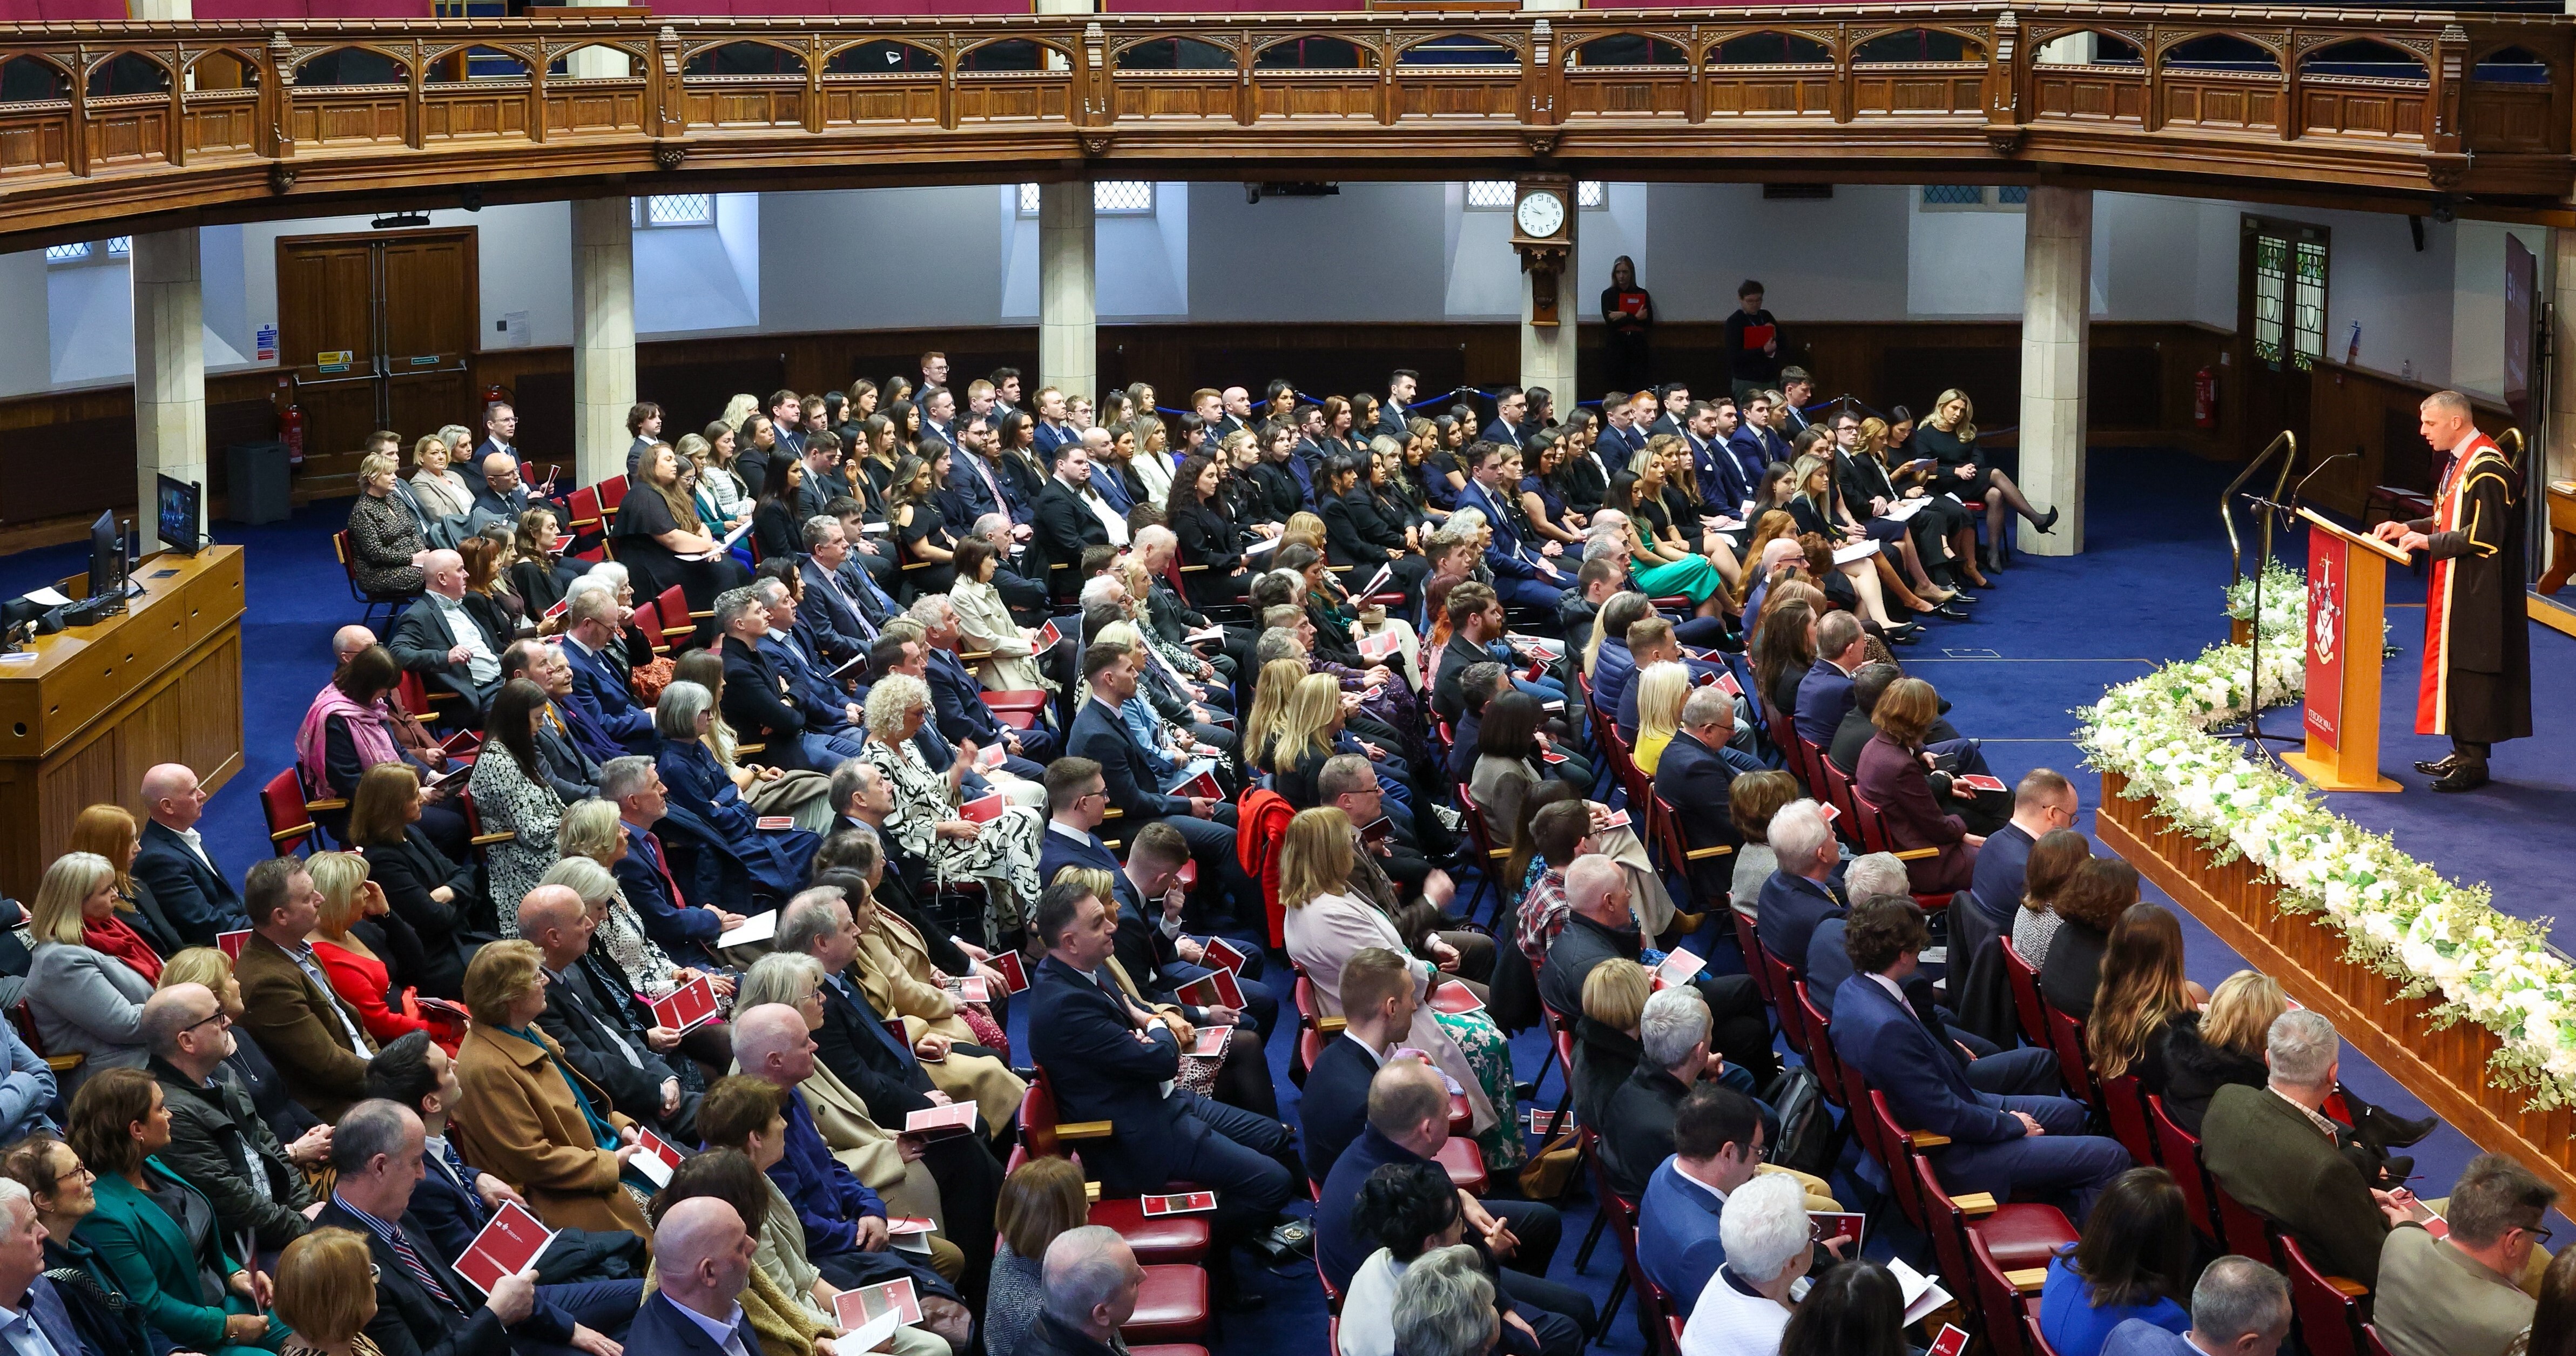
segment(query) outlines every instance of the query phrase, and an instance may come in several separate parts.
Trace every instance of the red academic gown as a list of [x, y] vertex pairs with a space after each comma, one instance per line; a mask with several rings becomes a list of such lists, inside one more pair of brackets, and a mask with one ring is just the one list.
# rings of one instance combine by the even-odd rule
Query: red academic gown
[[2406, 524], [2429, 537], [2430, 570], [2416, 732], [2486, 744], [2530, 735], [2529, 636], [2525, 598], [2525, 534], [2520, 514], [2521, 478], [2493, 442], [2477, 433], [2446, 466], [2433, 516]]

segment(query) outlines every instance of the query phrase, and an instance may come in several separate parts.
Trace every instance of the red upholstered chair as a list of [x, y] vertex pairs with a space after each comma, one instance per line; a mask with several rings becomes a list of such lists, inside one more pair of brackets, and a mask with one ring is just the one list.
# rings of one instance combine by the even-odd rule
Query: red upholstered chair
[[1207, 1272], [1197, 1265], [1157, 1264], [1142, 1266], [1144, 1276], [1134, 1313], [1120, 1329], [1121, 1336], [1132, 1342], [1163, 1342], [1206, 1337], [1210, 1313]]
[[1775, 996], [1774, 1005], [1785, 1039], [1790, 1047], [1803, 1058], [1809, 1056], [1809, 1033], [1795, 999], [1795, 977], [1788, 964], [1764, 949], [1758, 949], [1752, 959], [1767, 976], [1769, 990]]
[[2050, 1048], [2056, 1053], [2067, 1094], [2090, 1105], [2100, 1105], [2101, 1094], [2095, 1085], [2085, 1044], [2085, 1024], [2079, 1019], [2050, 1008], [2044, 1013]]
[[1453, 1184], [1471, 1194], [1482, 1195], [1488, 1183], [1488, 1177], [1478, 1145], [1473, 1139], [1451, 1136], [1433, 1157], [1447, 1172]]
[[1804, 980], [1793, 983], [1793, 1001], [1808, 1036], [1807, 1058], [1810, 1065], [1816, 1072], [1825, 1097], [1836, 1106], [1847, 1106], [1845, 1090], [1851, 1079], [1831, 1041], [1826, 1016], [1814, 1002]]
[[2362, 1356], [2363, 1346], [2358, 1333], [2366, 1316], [2370, 1290], [2350, 1278], [2329, 1275], [2311, 1262], [2295, 1240], [2285, 1234], [2279, 1239], [2281, 1255], [2286, 1264], [2293, 1309], [2299, 1331], [2299, 1343], [2310, 1356]]
[[1776, 1005], [1779, 1000], [1771, 987], [1769, 975], [1759, 963], [1760, 953], [1756, 921], [1750, 916], [1735, 910], [1730, 905], [1728, 912], [1732, 918], [1735, 933], [1746, 962], [1746, 967], [1766, 1004]]
[[2391, 1356], [2377, 1332], [2374, 1323], [2362, 1323], [2361, 1329], [2366, 1356]]
[[[280, 855], [295, 855], [314, 846], [317, 832], [311, 812], [315, 805], [306, 801], [297, 768], [290, 766], [274, 776], [261, 790], [260, 799], [274, 848]], [[317, 803], [323, 809], [346, 809], [346, 800], [331, 800]]]
[[2223, 1245], [2231, 1252], [2279, 1266], [2281, 1262], [2278, 1248], [2279, 1236], [2268, 1219], [2237, 1201], [2212, 1177], [2211, 1194], [2217, 1211]]
[[2013, 996], [2016, 1015], [2023, 1038], [2030, 1045], [2047, 1048], [2050, 1044], [2045, 1015], [2046, 1004], [2038, 989], [2037, 970], [2018, 951], [2007, 932], [2001, 939], [2009, 990]]
[[[1092, 1201], [1087, 1222], [1116, 1230], [1129, 1244], [1141, 1264], [1194, 1264], [1204, 1260], [1211, 1242], [1205, 1214], [1143, 1216], [1141, 1202], [1132, 1198], [1103, 1198]], [[1064, 1156], [1080, 1161], [1070, 1146], [1085, 1139], [1105, 1139], [1113, 1132], [1109, 1122], [1060, 1122], [1051, 1090], [1041, 1066], [1029, 1086], [1020, 1109], [1021, 1145], [1014, 1152], [1015, 1164], [1026, 1156]]]
[[1995, 1259], [1983, 1240], [1972, 1232], [1968, 1236], [1972, 1283], [1980, 1318], [1988, 1336], [1995, 1356], [2035, 1356], [2030, 1344], [2032, 1335], [2023, 1320], [2028, 1311], [2024, 1296], [2038, 1292], [2042, 1278], [2027, 1271], [2008, 1272]]
[[2024, 1324], [2028, 1342], [2029, 1356], [2056, 1356], [2054, 1350], [2047, 1341], [2040, 1328], [2038, 1314], [2034, 1311], [2026, 1314]]
[[[1986, 1256], [2008, 1273], [2045, 1269], [2053, 1252], [2077, 1241], [2077, 1229], [2056, 1206], [2025, 1202], [1995, 1202], [1987, 1192], [1953, 1197], [1946, 1191], [1928, 1160], [1919, 1152], [1911, 1155], [1914, 1178], [1922, 1197], [1937, 1260], [1943, 1276], [1967, 1282], [1977, 1265], [1968, 1248], [1972, 1236], [1982, 1243]], [[1984, 1316], [1989, 1332], [1995, 1328], [1998, 1318], [1992, 1314]]]
[[2152, 1165], [2160, 1162], [2152, 1130], [2147, 1121], [2144, 1091], [2135, 1073], [2125, 1073], [2116, 1078], [2097, 1080], [2100, 1102], [2114, 1135], [2139, 1165]]
[[2215, 1191], [2200, 1160], [2200, 1147], [2197, 1138], [2173, 1120], [2160, 1097], [2150, 1094], [2145, 1099], [2150, 1130], [2160, 1162], [2174, 1175], [2184, 1194], [2194, 1231], [2215, 1244], [2219, 1236], [2213, 1199]]

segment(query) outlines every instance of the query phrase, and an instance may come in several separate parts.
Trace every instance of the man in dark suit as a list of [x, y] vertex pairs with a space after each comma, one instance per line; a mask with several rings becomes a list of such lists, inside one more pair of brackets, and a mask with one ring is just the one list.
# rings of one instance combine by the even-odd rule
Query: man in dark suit
[[2079, 1223], [2102, 1188], [2133, 1161], [2117, 1141], [2084, 1134], [2086, 1108], [2065, 1097], [2006, 1096], [1980, 1091], [1900, 994], [1928, 939], [1920, 908], [1905, 898], [1873, 899], [1849, 925], [1845, 943], [1856, 973], [1839, 987], [1830, 1033], [1838, 1055], [1861, 1072], [1870, 1086], [1884, 1092], [1899, 1126], [1947, 1137], [1949, 1143], [1931, 1150], [1932, 1162], [1952, 1192], [1993, 1192], [1995, 1199], [2069, 1197]]
[[2311, 1009], [2291, 1009], [2275, 1019], [2266, 1039], [2267, 1088], [2225, 1085], [2213, 1097], [2200, 1129], [2204, 1161], [2218, 1185], [2245, 1206], [2284, 1227], [2322, 1269], [2376, 1289], [2384, 1241], [2391, 1227], [2408, 1219], [2407, 1196], [2374, 1189], [2340, 1144], [2344, 1133], [2321, 1113], [2325, 1100], [2336, 1092], [2341, 1041], [2331, 1022]]
[[[1622, 868], [1605, 855], [1578, 855], [1566, 868], [1565, 888], [1569, 913], [1540, 970], [1537, 983], [1544, 1004], [1559, 1013], [1580, 1015], [1582, 984], [1594, 967], [1609, 959], [1638, 960], [1643, 946], [1633, 918], [1632, 892]], [[1693, 982], [1713, 1015], [1713, 1044], [1729, 1061], [1745, 1068], [1761, 1086], [1779, 1072], [1779, 1059], [1771, 1048], [1768, 1012], [1750, 975], [1702, 976]]]
[[2293, 1313], [2288, 1285], [2280, 1273], [2250, 1258], [2232, 1255], [2219, 1258], [2205, 1269], [2191, 1292], [2191, 1323], [2187, 1332], [2175, 1333], [2149, 1318], [2129, 1318], [2110, 1331], [2100, 1348], [2103, 1356], [2269, 1356], [2287, 1349]]
[[1034, 509], [1034, 529], [1029, 548], [1032, 569], [1038, 571], [1051, 596], [1072, 596], [1080, 582], [1073, 577], [1086, 546], [1111, 544], [1112, 538], [1103, 515], [1107, 508], [1093, 485], [1093, 470], [1089, 448], [1078, 440], [1066, 443], [1059, 451], [1054, 473], [1040, 493]]
[[1738, 409], [1738, 422], [1728, 433], [1728, 447], [1747, 476], [1746, 484], [1758, 487], [1761, 473], [1772, 461], [1770, 441], [1765, 435], [1772, 408], [1766, 398], [1756, 395], [1745, 398]]
[[657, 1281], [656, 1293], [637, 1312], [628, 1341], [637, 1352], [665, 1356], [735, 1356], [761, 1347], [739, 1301], [754, 1267], [755, 1238], [733, 1206], [716, 1197], [695, 1197], [679, 1202], [664, 1215], [653, 1236]]
[[2081, 811], [2078, 793], [2066, 776], [2042, 767], [2024, 776], [2015, 789], [2011, 821], [1989, 836], [1979, 852], [1971, 889], [1976, 911], [1986, 920], [1988, 932], [2009, 931], [2022, 900], [2029, 854], [2037, 839], [2058, 829], [2074, 827]]
[[716, 622], [723, 635], [726, 676], [723, 699], [729, 711], [738, 705], [744, 719], [727, 716], [739, 729], [764, 731], [767, 739], [789, 743], [799, 766], [822, 772], [863, 751], [859, 704], [821, 671], [793, 640], [798, 611], [783, 580], [765, 577], [742, 591], [730, 591], [718, 598]]
[[653, 761], [636, 755], [614, 760], [603, 769], [602, 798], [617, 802], [628, 851], [613, 869], [626, 900], [636, 909], [649, 936], [680, 964], [714, 968], [713, 942], [726, 930], [742, 925], [744, 917], [712, 906], [689, 906], [668, 868], [652, 827], [667, 815], [667, 794]]
[[1494, 590], [1510, 603], [1552, 612], [1560, 596], [1572, 582], [1572, 570], [1560, 569], [1551, 555], [1555, 545], [1522, 540], [1503, 497], [1517, 489], [1502, 484], [1498, 442], [1489, 437], [1470, 445], [1463, 454], [1471, 480], [1458, 496], [1458, 506], [1478, 508], [1493, 535], [1484, 553], [1484, 562], [1494, 575]]
[[1793, 722], [1799, 737], [1820, 748], [1832, 745], [1845, 713], [1854, 706], [1853, 675], [1865, 662], [1865, 634], [1857, 616], [1847, 611], [1833, 611], [1817, 622], [1817, 658], [1799, 682]]
[[1691, 396], [1687, 383], [1668, 383], [1654, 392], [1657, 402], [1652, 420], [1643, 426], [1648, 438], [1667, 435], [1679, 435], [1683, 430], [1685, 414]]
[[331, 1163], [337, 1174], [332, 1196], [313, 1222], [318, 1226], [348, 1229], [366, 1240], [376, 1268], [377, 1314], [364, 1331], [387, 1356], [479, 1356], [507, 1349], [525, 1353], [603, 1352], [626, 1333], [644, 1293], [642, 1280], [602, 1281], [540, 1286], [536, 1267], [500, 1278], [478, 1307], [478, 1291], [453, 1271], [453, 1261], [409, 1214], [410, 1202], [425, 1170], [426, 1135], [419, 1116], [390, 1100], [369, 1100], [350, 1108], [334, 1126]]
[[1521, 387], [1507, 386], [1496, 395], [1496, 417], [1479, 435], [1483, 441], [1518, 448], [1525, 446], [1524, 424], [1529, 411], [1527, 395]]
[[139, 853], [131, 867], [132, 874], [148, 887], [169, 921], [188, 945], [211, 946], [219, 933], [246, 929], [249, 925], [240, 894], [208, 852], [197, 828], [207, 797], [196, 774], [183, 764], [169, 763], [148, 768], [141, 782], [141, 794], [148, 819], [139, 836]]
[[1320, 1187], [1344, 1151], [1365, 1130], [1370, 1086], [1396, 1046], [1408, 1033], [1420, 1001], [1417, 976], [1407, 958], [1388, 949], [1371, 947], [1356, 952], [1344, 965], [1338, 999], [1346, 1025], [1338, 1038], [1328, 1038], [1309, 1069], [1299, 1105], [1307, 1177]]
[[502, 682], [525, 677], [545, 690], [550, 702], [536, 714], [535, 741], [541, 776], [567, 805], [596, 795], [600, 763], [622, 751], [569, 705], [573, 682], [570, 663], [559, 645], [528, 639], [514, 641], [502, 652]]
[[1726, 1259], [1719, 1219], [1728, 1195], [1751, 1180], [1759, 1170], [1769, 1148], [1760, 1105], [1735, 1089], [1703, 1082], [1682, 1099], [1672, 1118], [1672, 1156], [1654, 1168], [1640, 1200], [1637, 1247], [1640, 1265], [1687, 1318], [1703, 1288]]
[[[1344, 1290], [1375, 1247], [1361, 1238], [1354, 1215], [1360, 1189], [1374, 1171], [1385, 1165], [1431, 1163], [1449, 1138], [1449, 1095], [1438, 1069], [1426, 1063], [1409, 1059], [1388, 1061], [1373, 1077], [1368, 1095], [1365, 1127], [1342, 1151], [1323, 1184], [1315, 1215], [1316, 1258], [1321, 1275], [1337, 1290]], [[1542, 1279], [1562, 1237], [1562, 1221], [1555, 1207], [1534, 1201], [1482, 1200], [1461, 1191], [1460, 1206], [1470, 1237], [1485, 1239], [1496, 1260], [1509, 1269], [1494, 1272], [1499, 1301], [1529, 1306], [1590, 1331], [1595, 1320], [1594, 1302], [1573, 1287]], [[1543, 1348], [1556, 1346], [1546, 1325], [1536, 1324]]]
[[1452, 646], [1443, 649], [1440, 662], [1447, 667], [1460, 703], [1453, 721], [1452, 740], [1442, 769], [1446, 785], [1456, 786], [1470, 782], [1484, 710], [1492, 700], [1510, 690], [1507, 671], [1500, 663], [1474, 655], [1472, 645], [1453, 663], [1450, 656], [1458, 641], [1453, 635]]
[[517, 934], [538, 946], [547, 978], [547, 1005], [537, 1022], [562, 1048], [564, 1059], [608, 1092], [617, 1111], [650, 1125], [676, 1142], [695, 1142], [695, 1110], [702, 1093], [685, 1085], [680, 1073], [665, 1060], [664, 1052], [678, 1048], [678, 1032], [658, 1028], [639, 1038], [630, 1033], [580, 964], [590, 950], [595, 923], [578, 894], [564, 886], [539, 886], [517, 905]]
[[1216, 1192], [1211, 1279], [1230, 1293], [1232, 1244], [1268, 1226], [1291, 1195], [1293, 1177], [1284, 1160], [1291, 1138], [1287, 1126], [1171, 1086], [1179, 1068], [1178, 1015], [1147, 1013], [1101, 985], [1094, 973], [1113, 955], [1117, 922], [1107, 904], [1079, 885], [1069, 882], [1047, 886], [1034, 911], [1033, 930], [1047, 949], [1030, 992], [1030, 1056], [1048, 1072], [1061, 1119], [1108, 1121], [1113, 1134], [1086, 1147], [1085, 1161], [1111, 1195], [1159, 1191], [1171, 1180], [1189, 1180]]
[[933, 699], [933, 717], [943, 736], [952, 742], [974, 741], [980, 748], [999, 746], [1005, 750], [1004, 768], [1021, 779], [1034, 780], [1044, 773], [1044, 762], [1054, 755], [1059, 745], [1054, 731], [1038, 726], [1023, 730], [1004, 725], [982, 698], [982, 684], [957, 656], [963, 629], [947, 596], [934, 594], [917, 599], [908, 614], [923, 626], [927, 683]]
[[[1715, 685], [1694, 688], [1684, 701], [1679, 729], [1660, 757], [1652, 782], [1658, 797], [1678, 815], [1685, 843], [1692, 856], [1687, 868], [1694, 898], [1705, 902], [1731, 890], [1733, 851], [1742, 841], [1731, 820], [1731, 785], [1738, 772], [1723, 755], [1736, 727], [1733, 699]], [[1706, 849], [1727, 849], [1702, 858], [1699, 854]]]
[[1188, 841], [1204, 880], [1223, 878], [1237, 904], [1236, 917], [1246, 920], [1261, 916], [1266, 908], [1236, 859], [1236, 807], [1211, 796], [1182, 796], [1165, 792], [1143, 750], [1118, 714], [1117, 705], [1135, 694], [1138, 679], [1133, 652], [1119, 645], [1093, 645], [1085, 652], [1083, 665], [1092, 687], [1092, 699], [1083, 703], [1076, 716], [1066, 752], [1100, 764], [1109, 803], [1120, 810], [1129, 828], [1158, 819], [1172, 824]]
[[805, 588], [805, 605], [799, 613], [827, 634], [849, 644], [848, 652], [834, 655], [839, 643], [826, 644], [826, 657], [840, 663], [860, 653], [875, 640], [891, 609], [862, 571], [844, 569], [854, 555], [847, 525], [837, 520], [816, 521], [809, 519], [801, 535], [809, 552], [799, 565]]
[[426, 675], [464, 699], [478, 718], [500, 683], [500, 655], [511, 637], [496, 627], [486, 598], [467, 599], [462, 559], [456, 552], [433, 549], [424, 560], [425, 593], [407, 608], [395, 627], [388, 647], [401, 668]]
[[591, 726], [629, 752], [650, 752], [658, 743], [650, 708], [636, 703], [623, 675], [603, 656], [608, 647], [622, 644], [620, 605], [612, 593], [594, 588], [576, 595], [567, 608], [564, 655], [571, 668], [572, 684], [569, 700]]
[[1778, 867], [1764, 882], [1757, 905], [1757, 928], [1763, 949], [1795, 970], [1803, 968], [1815, 928], [1828, 918], [1846, 916], [1848, 906], [1832, 884], [1832, 874], [1839, 861], [1839, 849], [1831, 829], [1813, 801], [1799, 801], [1776, 812], [1765, 836], [1777, 856]]
[[13, 1320], [7, 1329], [13, 1350], [34, 1352], [49, 1349], [57, 1356], [99, 1356], [94, 1347], [87, 1345], [52, 1281], [45, 1275], [47, 1260], [33, 1202], [23, 1187], [9, 1193], [16, 1198], [0, 1205], [0, 1309], [26, 1318], [23, 1325]]

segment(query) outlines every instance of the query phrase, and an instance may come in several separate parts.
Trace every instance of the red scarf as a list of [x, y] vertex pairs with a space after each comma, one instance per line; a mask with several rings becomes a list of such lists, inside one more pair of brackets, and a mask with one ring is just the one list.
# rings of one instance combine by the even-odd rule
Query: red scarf
[[83, 940], [91, 949], [120, 959], [157, 987], [164, 964], [142, 937], [121, 919], [112, 916], [103, 921], [84, 921]]

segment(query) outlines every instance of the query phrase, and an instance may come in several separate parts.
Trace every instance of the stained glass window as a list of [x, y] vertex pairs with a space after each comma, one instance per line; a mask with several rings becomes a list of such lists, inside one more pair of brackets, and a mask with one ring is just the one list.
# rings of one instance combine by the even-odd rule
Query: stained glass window
[[2282, 356], [2288, 292], [2289, 242], [2282, 237], [2258, 234], [2255, 239], [2254, 318], [2254, 345], [2256, 357], [2277, 367]]
[[2295, 246], [2295, 274], [2291, 315], [2293, 361], [2303, 371], [2323, 352], [2327, 266], [2326, 246], [2321, 242], [2301, 240]]

